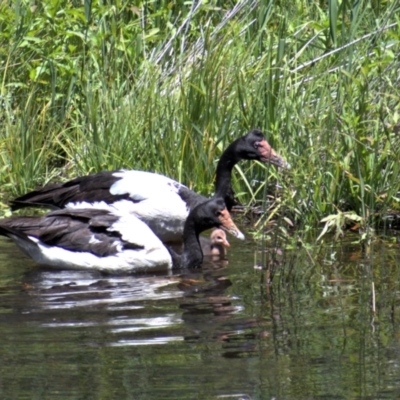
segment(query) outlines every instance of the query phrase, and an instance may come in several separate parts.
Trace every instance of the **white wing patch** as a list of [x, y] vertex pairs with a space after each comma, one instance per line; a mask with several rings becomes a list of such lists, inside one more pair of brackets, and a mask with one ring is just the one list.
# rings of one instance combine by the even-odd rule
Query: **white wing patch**
[[89, 241], [89, 244], [97, 244], [101, 243], [101, 241], [97, 239], [94, 235], [92, 235]]
[[171, 242], [182, 241], [183, 231], [184, 224], [188, 215], [188, 208], [186, 204], [178, 194], [179, 188], [184, 186], [165, 176], [145, 171], [122, 171], [112, 174], [120, 179], [110, 187], [110, 192], [115, 195], [128, 193], [133, 201], [127, 200], [120, 200], [109, 205], [104, 202], [98, 202], [90, 203], [86, 202], [72, 203], [68, 203], [65, 207], [70, 209], [83, 208], [92, 208], [108, 210], [114, 215], [122, 217], [133, 214], [148, 225], [155, 234], [164, 242]]
[[113, 204], [120, 211], [127, 207], [127, 212], [122, 215], [132, 213], [149, 226], [152, 231], [164, 242], [173, 241], [181, 241], [183, 234], [183, 227], [188, 215], [188, 211], [185, 202], [176, 194], [170, 193], [168, 194], [164, 193], [162, 197], [152, 198], [136, 203], [125, 200], [119, 201]]
[[111, 232], [119, 232], [123, 240], [136, 245], [143, 247], [149, 251], [165, 246], [163, 244], [160, 240], [148, 226], [138, 218], [135, 215], [129, 214], [121, 216], [110, 228], [106, 229]]
[[180, 184], [173, 180], [163, 175], [147, 171], [127, 170], [114, 172], [113, 176], [121, 178], [111, 186], [110, 193], [114, 195], [119, 195], [129, 193], [129, 196], [135, 201], [140, 201], [152, 198], [162, 198], [164, 194], [173, 193], [177, 194]]

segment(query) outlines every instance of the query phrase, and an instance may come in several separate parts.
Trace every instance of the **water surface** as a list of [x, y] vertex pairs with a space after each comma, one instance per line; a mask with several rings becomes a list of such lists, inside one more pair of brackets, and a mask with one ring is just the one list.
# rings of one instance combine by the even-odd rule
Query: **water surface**
[[[78, 271], [56, 271], [39, 267], [20, 253], [8, 240], [0, 239], [0, 399], [7, 399], [281, 399], [400, 399], [399, 258], [398, 244], [377, 242], [368, 254], [357, 244], [335, 244], [316, 249], [274, 250], [271, 244], [266, 243], [267, 252], [261, 252], [262, 243], [232, 243], [228, 265], [208, 263], [203, 269], [180, 274], [111, 276]], [[273, 276], [272, 284], [268, 284], [268, 276]], [[375, 296], [375, 314], [373, 310], [373, 292]], [[256, 263], [265, 268], [255, 270]], [[268, 265], [274, 274], [266, 272]]]

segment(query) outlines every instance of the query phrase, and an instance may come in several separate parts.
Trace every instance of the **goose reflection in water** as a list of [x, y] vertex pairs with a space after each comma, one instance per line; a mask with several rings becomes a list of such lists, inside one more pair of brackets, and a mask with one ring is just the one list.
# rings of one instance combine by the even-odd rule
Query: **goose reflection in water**
[[[225, 342], [232, 346], [231, 340], [254, 326], [254, 321], [231, 318], [241, 310], [240, 302], [234, 301], [224, 292], [233, 284], [225, 275], [223, 267], [214, 262], [199, 271], [189, 271], [179, 275], [131, 276], [133, 275], [107, 276], [91, 271], [59, 271], [39, 269], [25, 274], [23, 286], [29, 295], [29, 304], [26, 303], [24, 315], [29, 314], [40, 326], [56, 329], [102, 328], [104, 335], [95, 334], [90, 340], [90, 345], [101, 346], [130, 346], [167, 343], [184, 340], [190, 342], [208, 340]], [[230, 349], [228, 353], [233, 354]]]

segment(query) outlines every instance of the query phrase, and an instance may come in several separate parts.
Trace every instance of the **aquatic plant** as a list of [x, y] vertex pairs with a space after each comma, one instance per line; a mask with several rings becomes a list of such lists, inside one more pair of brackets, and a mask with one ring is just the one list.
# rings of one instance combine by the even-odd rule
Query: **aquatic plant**
[[[83, 5], [64, 1], [35, 2], [21, 0], [0, 3], [0, 121], [0, 182], [3, 197], [15, 196], [51, 180], [64, 180], [80, 174], [123, 167], [156, 171], [172, 177], [205, 194], [212, 194], [216, 161], [222, 150], [230, 141], [254, 127], [262, 128], [270, 142], [293, 166], [289, 174], [260, 165], [240, 164], [236, 169], [235, 190], [242, 204], [263, 205], [297, 226], [314, 226], [324, 217], [340, 212], [354, 212], [370, 224], [374, 217], [398, 209], [399, 163], [398, 59], [400, 35], [397, 14], [400, 2], [346, 1], [331, 0], [326, 3], [305, 1], [182, 2], [149, 1], [145, 3], [84, 1]], [[267, 213], [257, 226], [261, 233], [272, 217]]]

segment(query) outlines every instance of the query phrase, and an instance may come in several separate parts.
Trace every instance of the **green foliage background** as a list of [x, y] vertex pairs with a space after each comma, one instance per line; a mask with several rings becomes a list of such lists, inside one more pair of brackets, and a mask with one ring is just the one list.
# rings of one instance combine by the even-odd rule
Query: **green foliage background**
[[399, 1], [238, 1], [48, 1], [0, 1], [0, 190], [5, 200], [53, 180], [65, 180], [77, 175], [121, 167], [154, 171], [168, 175], [205, 194], [212, 194], [216, 161], [228, 143], [254, 127], [262, 128], [270, 142], [292, 165], [291, 173], [283, 175], [273, 168], [242, 162], [237, 170], [234, 187], [242, 202], [263, 202], [266, 178], [281, 185], [280, 204], [294, 219], [315, 225], [322, 217], [339, 211], [353, 211], [367, 220], [378, 211], [385, 214], [398, 207], [400, 141], [399, 136], [399, 71]]

